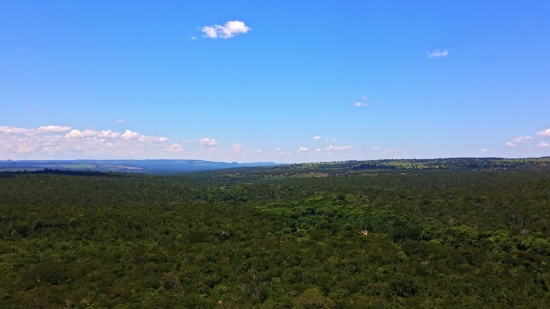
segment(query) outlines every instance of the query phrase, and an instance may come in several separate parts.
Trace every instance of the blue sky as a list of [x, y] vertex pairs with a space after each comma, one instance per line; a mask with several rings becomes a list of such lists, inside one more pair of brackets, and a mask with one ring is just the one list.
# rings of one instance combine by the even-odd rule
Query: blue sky
[[256, 161], [294, 162], [389, 158], [429, 158], [471, 156], [527, 157], [550, 156], [550, 18], [550, 2], [546, 1], [298, 1], [0, 1], [0, 159], [155, 158], [201, 159], [245, 162]]

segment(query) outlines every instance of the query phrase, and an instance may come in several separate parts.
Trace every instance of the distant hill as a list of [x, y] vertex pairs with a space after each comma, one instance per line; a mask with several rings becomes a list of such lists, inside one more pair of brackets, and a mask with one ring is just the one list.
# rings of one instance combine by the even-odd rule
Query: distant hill
[[31, 171], [47, 169], [72, 170], [87, 170], [103, 172], [127, 172], [150, 173], [167, 173], [190, 172], [232, 168], [270, 166], [278, 164], [272, 162], [239, 163], [235, 162], [219, 162], [199, 160], [26, 160], [16, 161], [8, 160], [6, 161], [0, 161], [0, 171]]

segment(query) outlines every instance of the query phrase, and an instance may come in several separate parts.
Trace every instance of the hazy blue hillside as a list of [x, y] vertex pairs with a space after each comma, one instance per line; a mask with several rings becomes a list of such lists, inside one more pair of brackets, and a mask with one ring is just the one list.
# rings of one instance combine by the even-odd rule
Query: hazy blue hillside
[[277, 163], [269, 162], [243, 163], [231, 162], [233, 163], [196, 160], [49, 160], [31, 160], [11, 161], [0, 161], [0, 171], [20, 171], [29, 170], [27, 171], [46, 169], [44, 168], [53, 169], [83, 170], [104, 171], [133, 172], [146, 173], [159, 173], [182, 172], [198, 171], [219, 169], [241, 167], [251, 167], [275, 165]]

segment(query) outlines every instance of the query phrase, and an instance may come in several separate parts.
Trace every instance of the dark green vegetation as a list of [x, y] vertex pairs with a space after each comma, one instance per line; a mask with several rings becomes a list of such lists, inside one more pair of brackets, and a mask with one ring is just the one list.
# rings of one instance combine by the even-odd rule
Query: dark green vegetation
[[357, 162], [295, 165], [215, 171], [183, 176], [161, 176], [129, 174], [74, 175], [17, 173], [0, 173], [0, 308], [546, 308], [550, 307], [550, 159], [504, 160], [447, 159]]

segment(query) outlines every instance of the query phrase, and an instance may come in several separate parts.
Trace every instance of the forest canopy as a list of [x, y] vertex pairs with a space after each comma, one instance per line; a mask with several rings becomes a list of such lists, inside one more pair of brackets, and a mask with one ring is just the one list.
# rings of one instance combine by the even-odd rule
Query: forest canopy
[[0, 266], [3, 275], [0, 279], [0, 308], [426, 308], [550, 308], [550, 159], [467, 159], [351, 161], [227, 169], [190, 174], [154, 175], [116, 173], [41, 171], [0, 174]]

